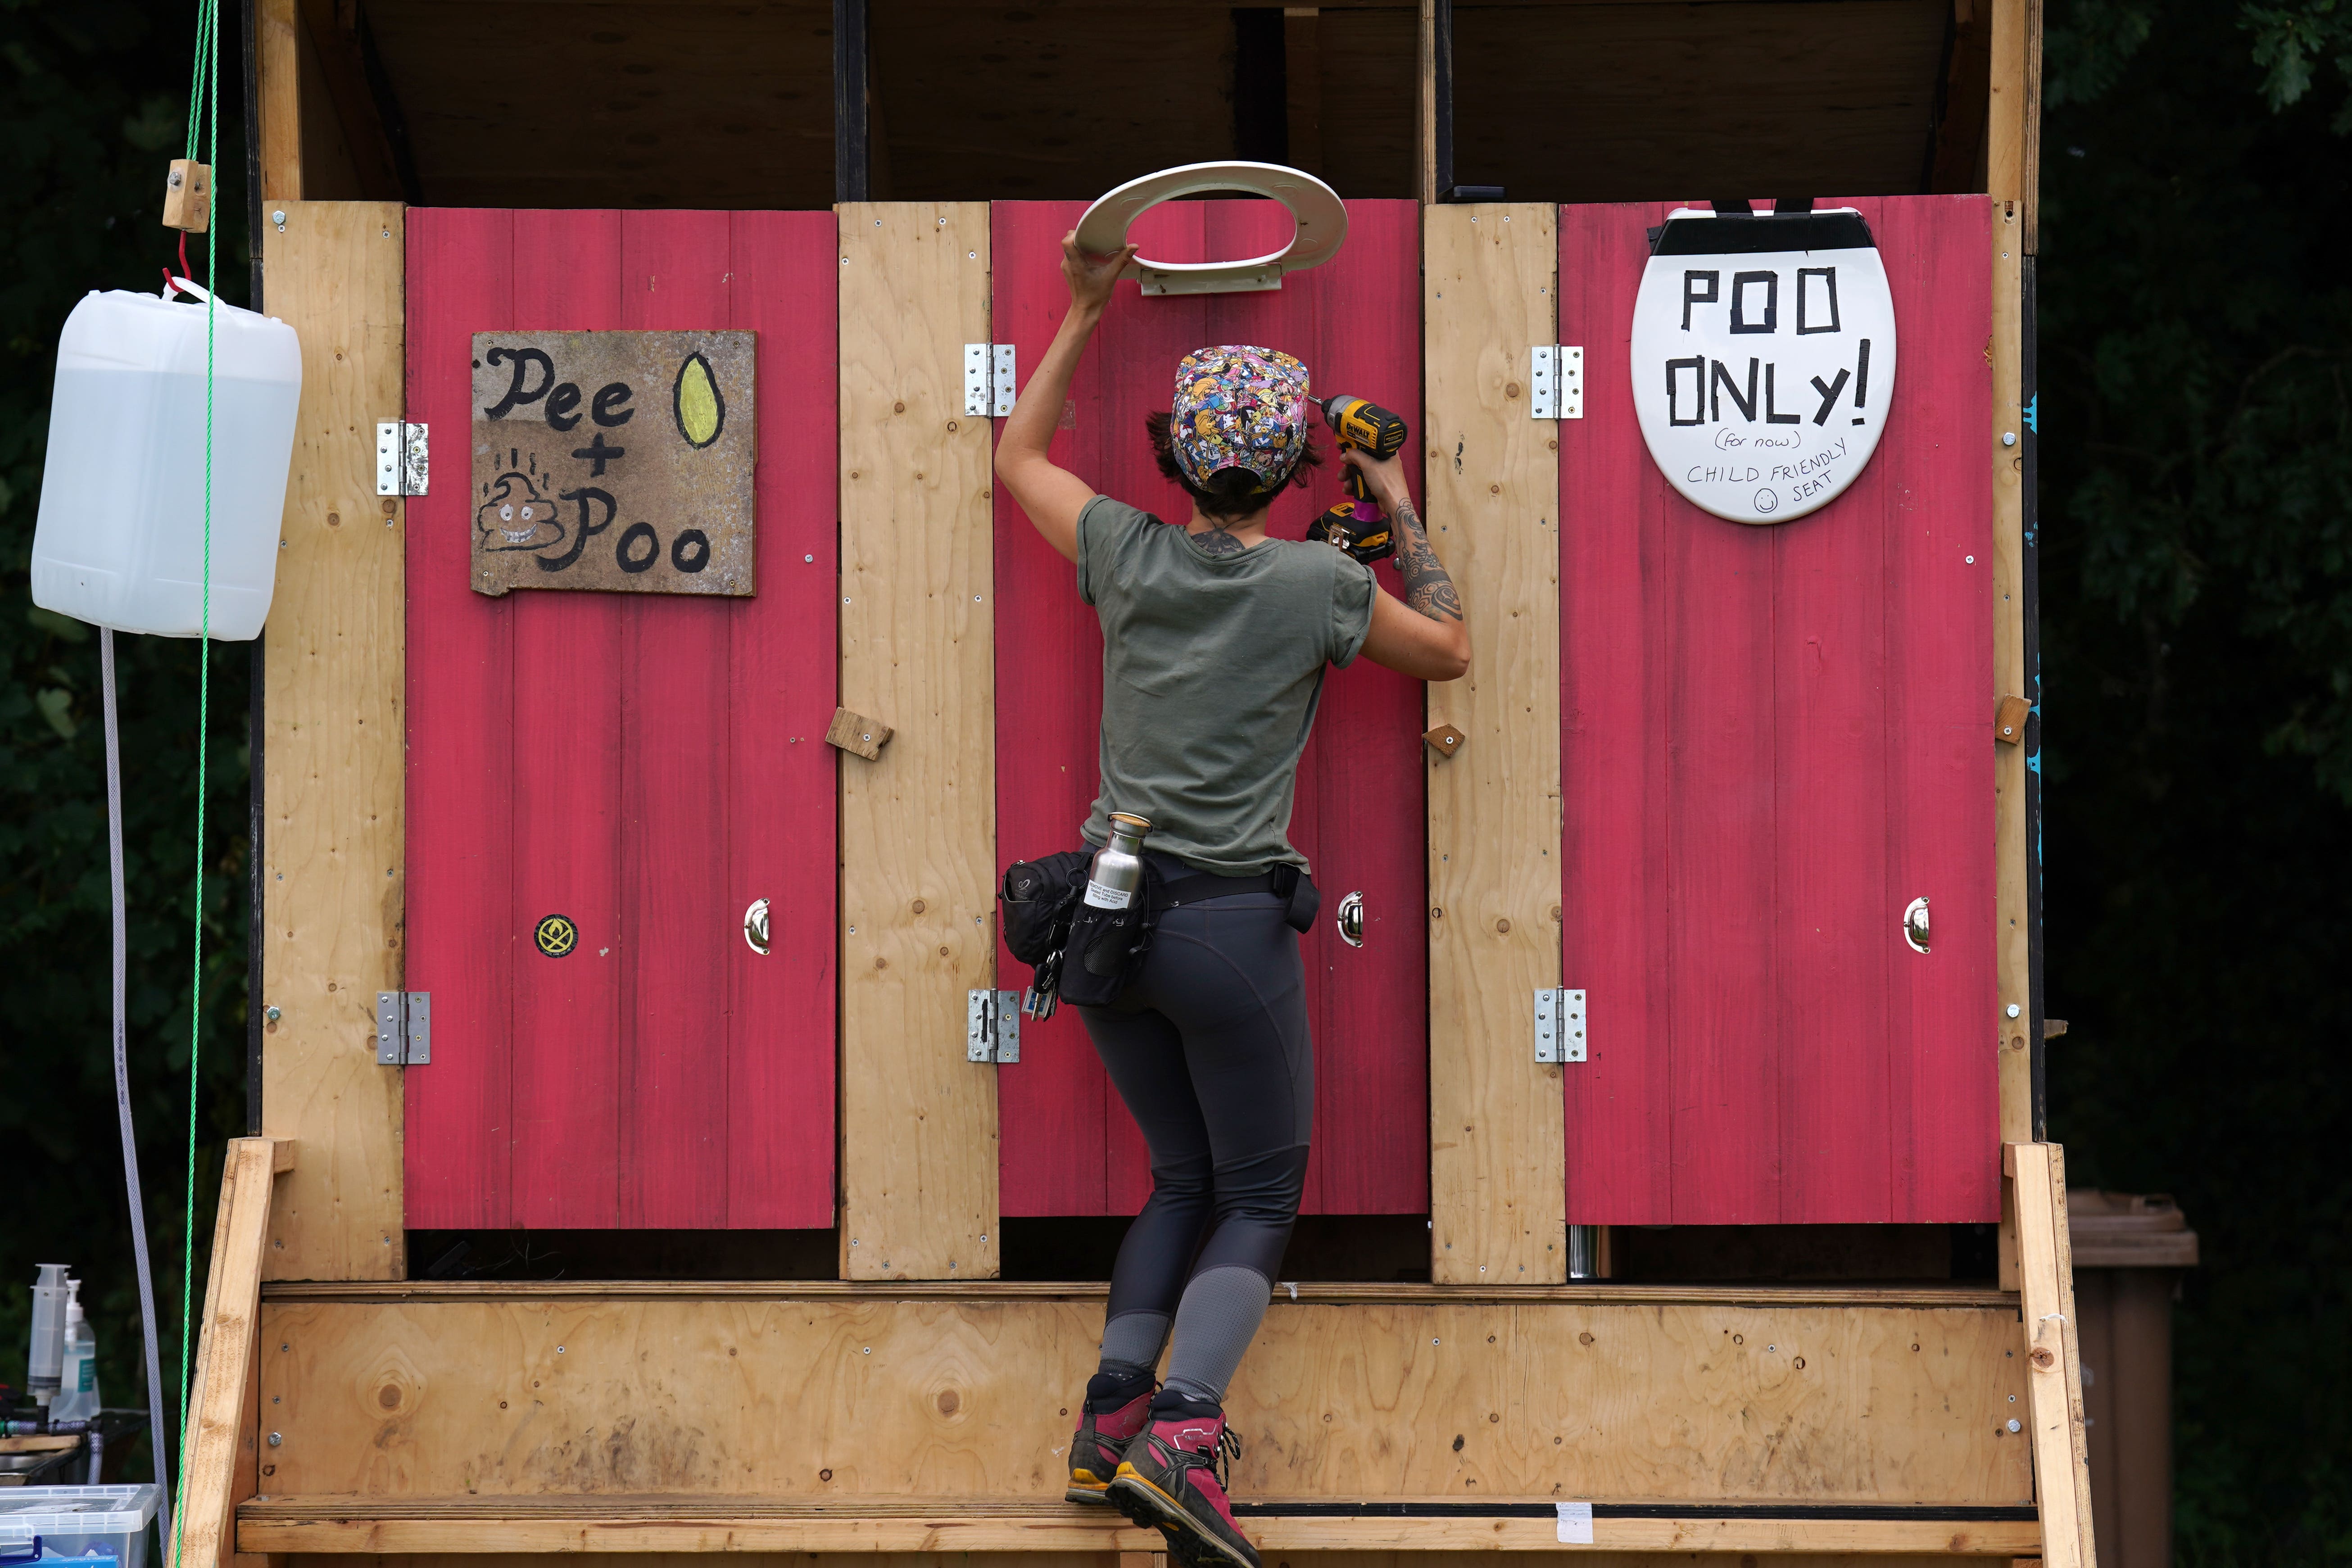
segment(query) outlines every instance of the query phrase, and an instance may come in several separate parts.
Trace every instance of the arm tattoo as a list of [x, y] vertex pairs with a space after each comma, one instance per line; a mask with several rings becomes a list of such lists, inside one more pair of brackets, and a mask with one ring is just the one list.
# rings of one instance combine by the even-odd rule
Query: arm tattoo
[[1405, 602], [1410, 608], [1432, 620], [1464, 618], [1461, 603], [1454, 583], [1433, 551], [1422, 523], [1410, 502], [1400, 502], [1394, 510], [1398, 537], [1396, 560], [1405, 589]]
[[1195, 542], [1205, 553], [1219, 557], [1241, 553], [1247, 548], [1233, 534], [1219, 525], [1193, 537]]

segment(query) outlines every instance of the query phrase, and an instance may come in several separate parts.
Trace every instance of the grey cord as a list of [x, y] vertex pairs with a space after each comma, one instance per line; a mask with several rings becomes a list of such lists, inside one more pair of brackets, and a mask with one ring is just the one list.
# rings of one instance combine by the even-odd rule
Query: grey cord
[[111, 627], [100, 627], [109, 816], [109, 843], [112, 907], [112, 1058], [130, 1215], [140, 1293], [152, 1455], [163, 1541], [170, 1541], [172, 1503], [158, 1326], [129, 1088], [126, 1016], [127, 955], [126, 880], [122, 831], [121, 781], [117, 712], [115, 649]]

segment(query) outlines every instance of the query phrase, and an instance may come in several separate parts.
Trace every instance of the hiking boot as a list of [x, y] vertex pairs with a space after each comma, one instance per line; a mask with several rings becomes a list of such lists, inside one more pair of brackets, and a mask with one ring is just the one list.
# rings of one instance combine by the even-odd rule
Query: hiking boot
[[1099, 1505], [1108, 1502], [1108, 1489], [1125, 1449], [1146, 1423], [1154, 1391], [1149, 1388], [1114, 1412], [1099, 1415], [1082, 1406], [1082, 1418], [1069, 1449], [1069, 1481], [1065, 1499], [1068, 1501]]
[[1235, 1523], [1224, 1486], [1227, 1458], [1239, 1457], [1242, 1446], [1221, 1415], [1202, 1416], [1171, 1416], [1153, 1420], [1128, 1447], [1109, 1489], [1109, 1500], [1134, 1522], [1160, 1529], [1174, 1554], [1192, 1568], [1262, 1568], [1260, 1556]]

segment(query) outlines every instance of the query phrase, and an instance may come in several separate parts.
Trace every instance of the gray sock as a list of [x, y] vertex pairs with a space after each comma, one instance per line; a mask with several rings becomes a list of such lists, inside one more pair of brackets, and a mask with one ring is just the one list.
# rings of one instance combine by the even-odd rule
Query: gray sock
[[1106, 1371], [1114, 1362], [1149, 1369], [1156, 1367], [1169, 1334], [1170, 1320], [1166, 1314], [1150, 1311], [1128, 1311], [1108, 1321], [1103, 1333], [1101, 1361]]
[[1174, 1347], [1165, 1388], [1186, 1397], [1221, 1405], [1228, 1386], [1260, 1325], [1270, 1300], [1271, 1282], [1255, 1269], [1244, 1266], [1223, 1266], [1197, 1275], [1186, 1285], [1174, 1324]]

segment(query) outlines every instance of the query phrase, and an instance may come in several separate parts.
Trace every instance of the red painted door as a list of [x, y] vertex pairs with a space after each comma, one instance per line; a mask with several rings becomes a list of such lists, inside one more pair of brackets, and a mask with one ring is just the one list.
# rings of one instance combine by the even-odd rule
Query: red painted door
[[[432, 1062], [405, 1073], [407, 1221], [413, 1227], [823, 1227], [834, 1221], [835, 759], [821, 739], [835, 702], [836, 270], [831, 213], [414, 210], [408, 218], [408, 409], [436, 438], [434, 485], [407, 510], [407, 984], [433, 994]], [[727, 329], [757, 332], [756, 594], [744, 599], [522, 590], [494, 600], [468, 589], [471, 337], [485, 330]], [[578, 943], [566, 957], [543, 956], [532, 932], [551, 913], [574, 922]], [[771, 952], [755, 953], [742, 933], [747, 906], [762, 897], [772, 907]]]
[[[1361, 660], [1328, 675], [1312, 738], [1300, 765], [1291, 840], [1311, 861], [1324, 911], [1303, 942], [1317, 1059], [1317, 1107], [1304, 1208], [1310, 1213], [1421, 1213], [1428, 1202], [1423, 687]], [[1187, 498], [1159, 473], [1143, 429], [1146, 413], [1170, 407], [1177, 360], [1204, 343], [1247, 342], [1287, 350], [1307, 365], [1316, 392], [1361, 395], [1421, 425], [1419, 215], [1412, 202], [1349, 203], [1350, 233], [1337, 260], [1289, 277], [1277, 292], [1145, 299], [1123, 283], [1078, 374], [1053, 457], [1107, 493], [1180, 524], [1191, 516]], [[1077, 598], [1073, 567], [1046, 545], [1001, 488], [996, 500], [998, 845], [1005, 860], [1074, 847], [1096, 791], [1102, 647], [1095, 613]], [[1145, 1149], [1072, 1010], [1041, 1025], [1024, 1019], [1020, 1063], [1000, 1068], [1002, 1212], [1013, 1215], [1136, 1213], [1150, 1189]], [[1067, 304], [1058, 250], [1084, 203], [996, 203], [992, 226], [995, 339], [1013, 343], [1022, 378], [1039, 362]], [[1167, 203], [1142, 216], [1133, 237], [1156, 259], [1188, 262], [1265, 253], [1287, 242], [1290, 218], [1268, 201]], [[1339, 494], [1339, 464], [1332, 454], [1316, 485], [1276, 501], [1271, 531], [1295, 540]], [[1363, 894], [1369, 930], [1361, 950], [1339, 940], [1331, 918], [1348, 891]], [[1002, 952], [999, 973], [1010, 985], [1028, 972]], [[1420, 493], [1419, 442], [1405, 452]], [[1384, 588], [1396, 590], [1392, 568], [1374, 568]]]
[[[1850, 489], [1816, 512], [1780, 525], [1748, 526], [1710, 516], [1678, 497], [1653, 462], [1636, 424], [1629, 381], [1629, 329], [1650, 237], [1675, 204], [1571, 206], [1561, 209], [1559, 342], [1585, 348], [1585, 416], [1561, 423], [1565, 982], [1588, 992], [1589, 1061], [1566, 1068], [1568, 1218], [1573, 1223], [1670, 1224], [1982, 1221], [1998, 1217], [1990, 340], [1990, 203], [1981, 195], [1854, 201], [1874, 237], [1892, 290], [1900, 353], [1882, 444]], [[1912, 952], [1898, 927], [1909, 901], [1930, 899], [1931, 952]]]

